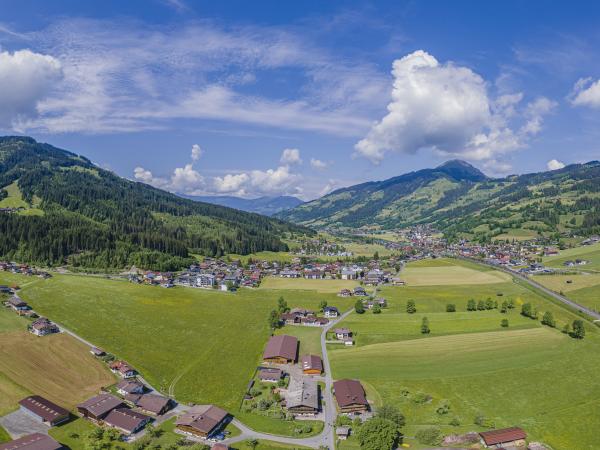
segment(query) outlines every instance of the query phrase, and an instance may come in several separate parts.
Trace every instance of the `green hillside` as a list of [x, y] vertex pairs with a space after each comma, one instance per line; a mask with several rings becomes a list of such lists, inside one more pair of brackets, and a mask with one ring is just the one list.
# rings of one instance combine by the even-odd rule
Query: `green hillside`
[[121, 268], [134, 264], [141, 267], [162, 270], [173, 270], [190, 263], [190, 254], [218, 256], [228, 253], [246, 254], [264, 251], [285, 251], [288, 247], [282, 239], [294, 233], [312, 233], [307, 229], [255, 214], [246, 213], [220, 206], [188, 200], [141, 183], [129, 181], [96, 166], [85, 158], [26, 137], [1, 137], [0, 142], [0, 208], [12, 208], [10, 212], [0, 212], [0, 258], [50, 265], [69, 263], [76, 266], [100, 268]]
[[562, 233], [587, 235], [600, 232], [600, 163], [596, 161], [568, 166], [559, 170], [494, 179], [488, 178], [473, 166], [461, 161], [450, 161], [434, 169], [425, 169], [383, 181], [366, 183], [337, 190], [319, 199], [304, 204], [294, 209], [280, 213], [278, 217], [318, 229], [353, 228], [375, 225], [382, 229], [392, 229], [417, 224], [432, 224], [451, 237], [466, 236], [480, 240], [501, 239], [527, 239], [542, 234]]

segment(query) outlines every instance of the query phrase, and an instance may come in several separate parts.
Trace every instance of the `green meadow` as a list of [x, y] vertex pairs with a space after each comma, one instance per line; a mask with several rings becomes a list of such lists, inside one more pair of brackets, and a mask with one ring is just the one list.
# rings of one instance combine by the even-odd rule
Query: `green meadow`
[[[544, 257], [542, 260], [544, 264], [550, 267], [565, 268], [569, 270], [590, 271], [600, 272], [600, 242], [593, 245], [576, 247], [560, 251], [558, 255]], [[566, 268], [563, 264], [565, 261], [579, 259], [590, 261], [585, 265]]]
[[269, 333], [267, 318], [270, 311], [275, 308], [279, 297], [283, 295], [290, 306], [317, 309], [322, 299], [344, 311], [352, 305], [352, 300], [339, 298], [334, 294], [321, 294], [316, 292], [257, 289], [242, 289], [235, 293], [178, 287], [169, 289], [131, 284], [127, 282], [94, 277], [57, 275], [48, 280], [32, 282], [24, 287], [20, 295], [40, 313], [49, 317], [97, 345], [127, 361], [139, 370], [151, 384], [183, 402], [214, 403], [234, 412], [238, 408], [246, 386], [258, 364]]
[[[542, 440], [554, 448], [585, 449], [596, 448], [595, 431], [600, 424], [600, 380], [596, 375], [600, 369], [600, 355], [597, 351], [600, 337], [596, 327], [587, 322], [587, 337], [582, 341], [575, 340], [560, 332], [519, 314], [521, 305], [528, 301], [538, 308], [540, 320], [545, 311], [552, 311], [558, 327], [577, 318], [574, 314], [519, 283], [511, 281], [489, 284], [455, 284], [427, 286], [384, 287], [378, 294], [388, 299], [389, 307], [380, 314], [352, 314], [342, 324], [355, 332], [357, 345], [352, 348], [329, 347], [334, 378], [356, 378], [363, 382], [370, 400], [377, 404], [385, 402], [397, 405], [407, 417], [406, 440], [412, 447], [420, 448], [414, 437], [419, 428], [432, 425], [440, 427], [444, 433], [451, 433], [486, 429], [474, 424], [475, 416], [483, 416], [488, 427], [523, 426], [532, 438]], [[468, 313], [465, 306], [470, 298], [502, 302], [511, 298], [517, 307], [504, 315], [495, 309]], [[462, 262], [442, 260], [417, 263], [412, 269], [438, 267], [445, 269], [448, 263], [466, 267]], [[421, 319], [428, 316], [431, 333], [423, 336], [420, 331]], [[417, 312], [413, 314], [406, 313], [406, 301], [415, 300]], [[450, 403], [450, 411], [440, 415], [436, 410], [445, 401]], [[455, 303], [457, 312], [446, 312], [447, 303]], [[509, 328], [503, 328], [499, 324], [504, 317], [509, 320]], [[354, 448], [352, 440], [340, 448]], [[476, 266], [468, 265], [469, 269], [476, 270]]]

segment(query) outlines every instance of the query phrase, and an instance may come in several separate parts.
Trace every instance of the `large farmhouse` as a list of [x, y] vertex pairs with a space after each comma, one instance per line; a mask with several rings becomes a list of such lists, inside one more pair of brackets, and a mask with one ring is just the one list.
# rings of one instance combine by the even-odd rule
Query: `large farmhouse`
[[306, 415], [313, 415], [318, 413], [319, 409], [319, 403], [318, 386], [316, 382], [307, 378], [303, 379], [295, 379], [293, 378], [290, 383], [286, 397], [286, 406], [289, 411], [295, 414]]
[[355, 380], [344, 379], [334, 382], [334, 394], [341, 413], [362, 413], [368, 411], [369, 407], [366, 397], [365, 391], [359, 381]]
[[83, 417], [84, 417], [93, 421], [98, 421], [102, 420], [114, 409], [125, 406], [123, 400], [109, 394], [99, 394], [76, 406], [78, 411]]
[[203, 438], [209, 437], [219, 430], [225, 423], [229, 416], [227, 412], [213, 405], [196, 405], [179, 417], [176, 421], [176, 426], [177, 430], [185, 434]]
[[292, 363], [296, 362], [298, 353], [298, 340], [296, 337], [285, 335], [279, 335], [277, 336], [272, 336], [267, 345], [263, 355], [263, 360], [270, 363], [281, 364]]
[[104, 419], [104, 424], [116, 429], [128, 435], [138, 432], [142, 429], [152, 420], [150, 417], [127, 408], [117, 408], [110, 411]]
[[43, 423], [49, 426], [55, 426], [69, 420], [70, 416], [69, 411], [40, 396], [35, 395], [25, 398], [19, 402], [20, 408]]

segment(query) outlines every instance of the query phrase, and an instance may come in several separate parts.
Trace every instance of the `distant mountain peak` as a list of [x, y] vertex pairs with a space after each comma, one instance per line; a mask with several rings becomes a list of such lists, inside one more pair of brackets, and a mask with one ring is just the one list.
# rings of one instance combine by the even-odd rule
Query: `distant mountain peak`
[[441, 171], [449, 175], [458, 180], [482, 181], [488, 178], [486, 175], [477, 168], [465, 161], [457, 159], [447, 161], [436, 168], [436, 170]]

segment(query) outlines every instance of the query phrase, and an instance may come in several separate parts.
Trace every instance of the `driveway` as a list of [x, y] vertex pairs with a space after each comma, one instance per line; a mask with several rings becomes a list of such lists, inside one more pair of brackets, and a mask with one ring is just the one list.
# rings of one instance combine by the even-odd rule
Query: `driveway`
[[27, 413], [19, 409], [16, 411], [0, 418], [0, 424], [9, 434], [14, 440], [25, 435], [36, 433], [48, 434], [49, 427], [45, 425], [38, 419], [36, 419]]

